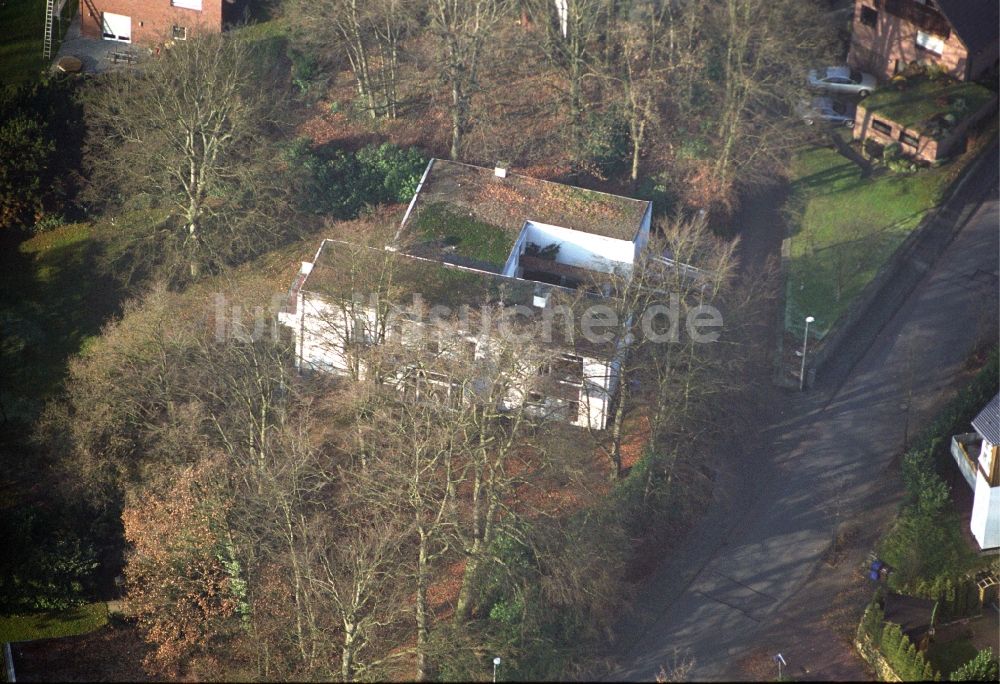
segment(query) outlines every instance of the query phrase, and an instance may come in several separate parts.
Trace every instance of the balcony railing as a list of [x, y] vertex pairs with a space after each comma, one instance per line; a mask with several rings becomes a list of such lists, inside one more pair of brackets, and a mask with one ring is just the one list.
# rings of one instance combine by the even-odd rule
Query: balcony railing
[[924, 4], [910, 0], [884, 0], [883, 4], [885, 11], [909, 22], [915, 25], [922, 30], [946, 38], [950, 35], [950, 25], [946, 18], [937, 11]]
[[975, 454], [980, 445], [980, 438], [975, 432], [952, 436], [951, 447], [951, 453], [964, 478], [971, 488], [975, 489], [976, 483], [977, 463], [970, 452], [970, 448]]

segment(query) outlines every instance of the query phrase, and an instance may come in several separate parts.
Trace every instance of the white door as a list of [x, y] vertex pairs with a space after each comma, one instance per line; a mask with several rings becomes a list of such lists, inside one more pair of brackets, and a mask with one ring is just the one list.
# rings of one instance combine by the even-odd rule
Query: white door
[[102, 37], [106, 40], [112, 40], [122, 42], [131, 42], [131, 17], [105, 12], [102, 15]]

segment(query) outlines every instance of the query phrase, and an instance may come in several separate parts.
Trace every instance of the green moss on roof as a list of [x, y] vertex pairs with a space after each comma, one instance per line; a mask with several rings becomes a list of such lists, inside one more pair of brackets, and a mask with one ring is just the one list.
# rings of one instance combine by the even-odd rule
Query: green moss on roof
[[932, 80], [922, 76], [908, 79], [899, 86], [891, 84], [875, 92], [861, 104], [872, 114], [892, 121], [908, 129], [920, 132], [926, 132], [933, 127], [931, 120], [938, 116], [951, 115], [957, 123], [980, 110], [996, 95], [979, 84], [942, 79]]
[[[397, 252], [370, 248], [335, 240], [326, 240], [311, 273], [302, 288], [304, 292], [320, 294], [333, 302], [361, 301], [368, 302], [370, 295], [375, 294], [379, 300], [407, 308], [418, 294], [426, 307], [439, 306], [451, 307], [453, 316], [463, 315], [461, 307], [468, 305], [474, 323], [477, 306], [484, 304], [522, 305], [540, 317], [542, 310], [532, 307], [538, 283], [441, 263]], [[577, 315], [569, 317], [573, 324], [572, 336], [567, 338], [561, 314], [551, 329], [551, 338], [539, 339], [539, 342], [605, 357], [614, 348], [614, 342], [588, 341], [580, 327], [584, 318], [581, 312], [589, 305], [604, 298], [555, 287], [541, 286], [543, 290], [549, 291], [549, 306], [565, 305], [580, 308]]]
[[420, 208], [413, 222], [414, 233], [423, 237], [426, 241], [437, 244], [443, 249], [453, 250], [455, 254], [499, 269], [504, 266], [514, 245], [515, 237], [509, 232], [471, 216], [460, 213], [443, 202], [436, 202]]
[[331, 240], [325, 242], [318, 261], [303, 289], [339, 299], [350, 298], [359, 295], [363, 301], [369, 294], [377, 292], [381, 296], [400, 304], [410, 303], [414, 294], [419, 294], [428, 305], [458, 306], [462, 304], [474, 305], [486, 302], [531, 303], [533, 283], [506, 278], [493, 273], [463, 269], [437, 262], [389, 251], [381, 250]]

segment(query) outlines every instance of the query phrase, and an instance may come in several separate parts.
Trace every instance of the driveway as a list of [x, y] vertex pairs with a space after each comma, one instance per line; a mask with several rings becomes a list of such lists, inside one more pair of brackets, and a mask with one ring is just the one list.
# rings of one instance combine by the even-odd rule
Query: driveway
[[969, 204], [981, 205], [879, 334], [873, 346], [846, 377], [830, 378], [809, 392], [778, 394], [758, 433], [733, 444], [726, 456], [713, 509], [690, 536], [691, 542], [664, 561], [634, 602], [639, 608], [619, 626], [616, 679], [650, 680], [679, 657], [693, 659], [695, 668], [684, 678], [697, 680], [773, 677], [778, 673], [745, 668], [748, 662], [766, 660], [781, 650], [795, 679], [867, 679], [867, 671], [821, 619], [851, 574], [825, 577], [833, 541], [850, 528], [872, 540], [895, 508], [899, 472], [891, 466], [907, 438], [912, 438], [969, 376], [963, 364], [980, 341], [998, 339], [998, 238], [997, 165], [993, 162], [974, 184], [982, 189]]

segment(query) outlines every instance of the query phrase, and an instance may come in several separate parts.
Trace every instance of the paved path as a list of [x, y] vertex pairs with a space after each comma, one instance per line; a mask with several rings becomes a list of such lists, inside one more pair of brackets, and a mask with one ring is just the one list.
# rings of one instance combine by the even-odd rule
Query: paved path
[[82, 71], [86, 73], [99, 73], [116, 69], [123, 69], [128, 65], [124, 62], [116, 63], [111, 62], [111, 54], [117, 52], [128, 52], [136, 55], [146, 52], [130, 44], [91, 38], [82, 36], [80, 15], [78, 11], [74, 16], [52, 61], [52, 69], [62, 57], [74, 56], [80, 59], [82, 63]]
[[790, 641], [781, 647], [798, 678], [853, 678], [867, 675], [859, 664], [841, 663], [835, 672], [815, 640], [821, 637], [815, 616], [800, 616], [802, 602], [823, 600], [810, 594], [810, 583], [832, 541], [845, 522], [873, 523], [887, 514], [882, 494], [887, 469], [903, 444], [904, 432], [915, 435], [964, 379], [962, 366], [979, 339], [997, 340], [999, 233], [996, 163], [986, 166], [983, 178], [971, 179], [983, 189], [971, 202], [984, 202], [877, 337], [872, 347], [846, 378], [830, 378], [807, 394], [788, 393], [780, 397], [759, 433], [732, 447], [719, 487], [719, 500], [692, 535], [692, 542], [663, 563], [634, 603], [642, 607], [619, 627], [619, 665], [612, 678], [649, 680], [679, 652], [695, 660], [690, 680], [724, 679], [742, 675], [736, 665], [749, 649], [780, 633]]

